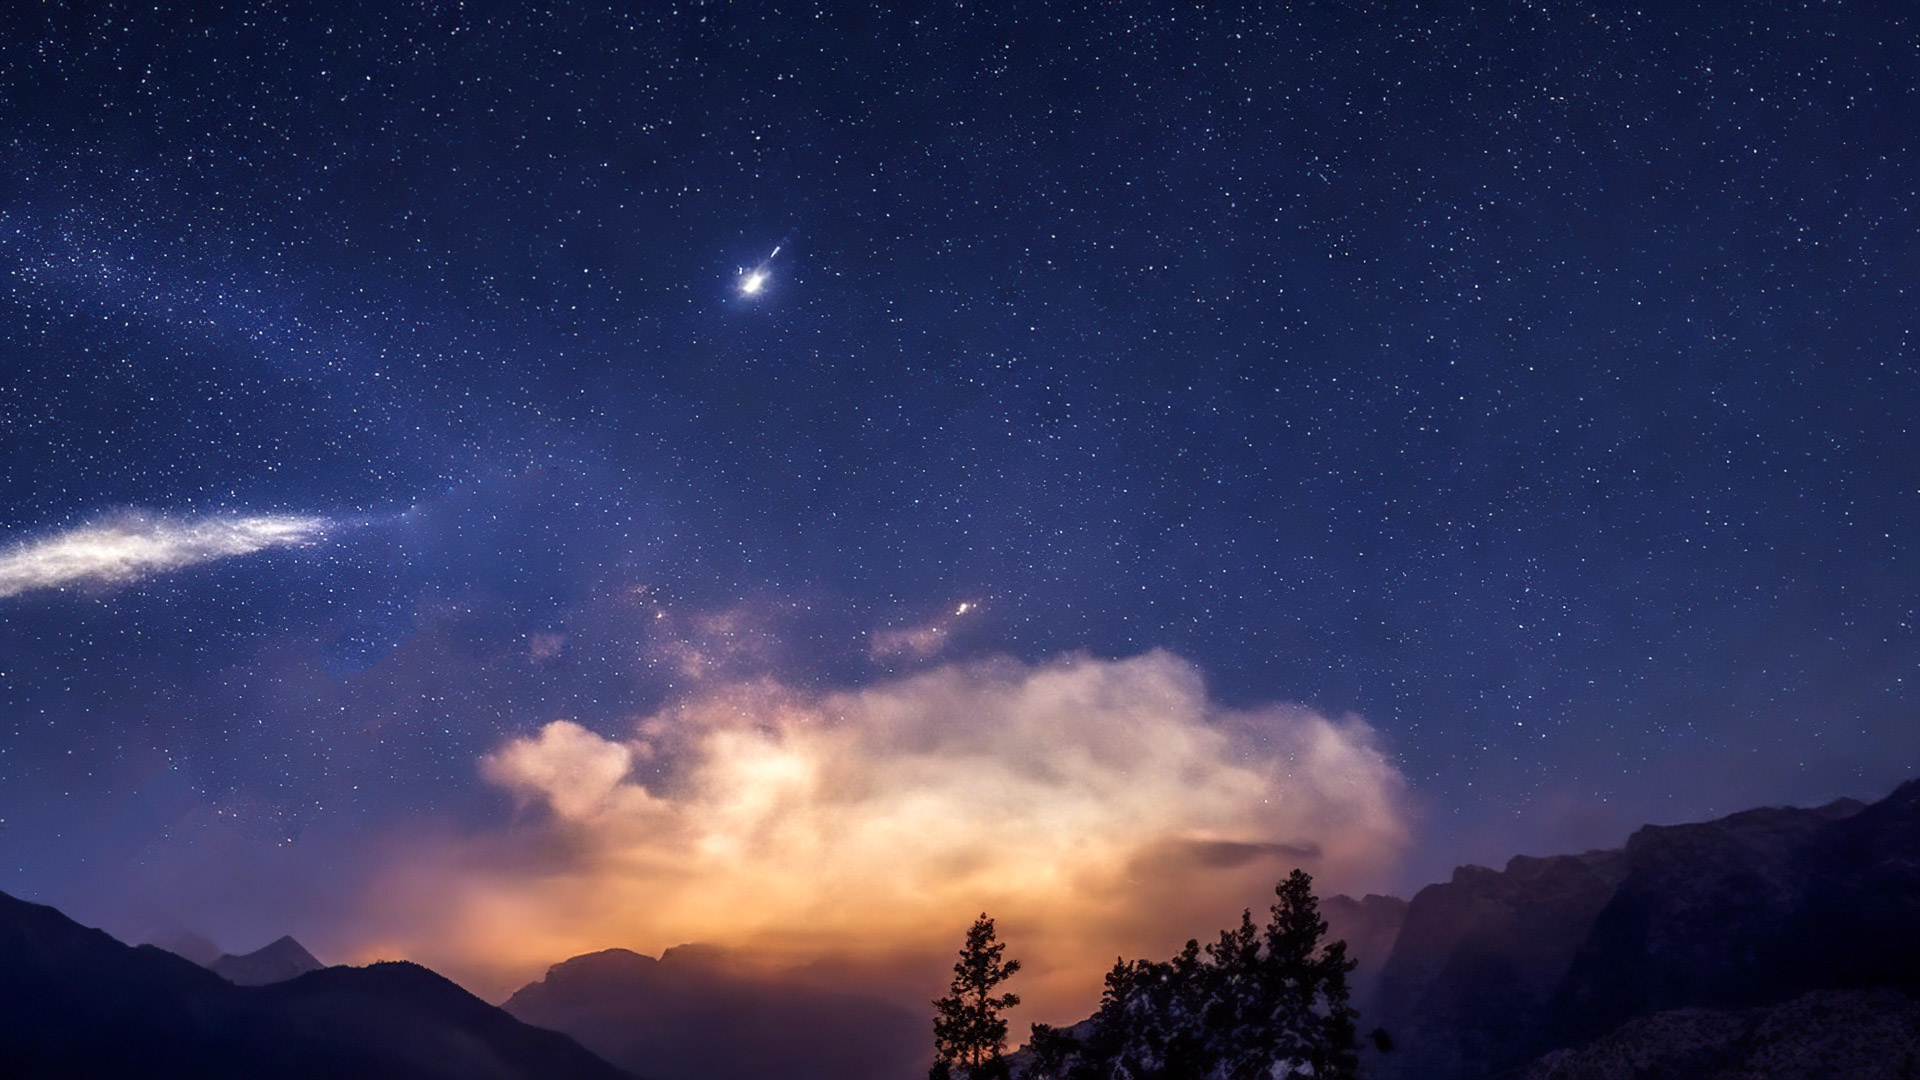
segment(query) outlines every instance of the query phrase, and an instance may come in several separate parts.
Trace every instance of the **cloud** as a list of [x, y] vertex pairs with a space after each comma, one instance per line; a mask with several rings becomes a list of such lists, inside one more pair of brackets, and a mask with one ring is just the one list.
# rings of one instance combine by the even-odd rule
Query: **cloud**
[[564, 719], [506, 743], [482, 763], [483, 774], [518, 797], [524, 811], [513, 830], [405, 854], [373, 901], [387, 916], [385, 950], [421, 958], [484, 985], [507, 986], [566, 956], [617, 945], [651, 953], [689, 940], [733, 946], [770, 961], [913, 955], [950, 958], [973, 914], [988, 910], [1027, 965], [1020, 992], [1058, 1020], [1091, 1003], [1114, 955], [1162, 955], [1271, 899], [1270, 885], [1295, 864], [1310, 868], [1325, 891], [1381, 882], [1406, 841], [1402, 780], [1362, 720], [1332, 720], [1293, 706], [1229, 710], [1210, 701], [1198, 671], [1178, 657], [1159, 651], [1113, 662], [1079, 655], [1036, 666], [1007, 660], [943, 667], [853, 690], [816, 694], [768, 680], [733, 682], [639, 720], [629, 734], [610, 739]]
[[183, 520], [134, 512], [13, 546], [0, 552], [0, 599], [31, 591], [73, 585], [115, 585], [225, 557], [248, 554], [268, 548], [308, 543], [317, 539], [328, 523], [323, 518], [280, 515], [222, 516]]
[[606, 740], [569, 721], [556, 721], [547, 725], [536, 738], [516, 740], [484, 763], [488, 777], [520, 792], [535, 791], [545, 794], [556, 814], [569, 819], [587, 818], [602, 807], [630, 773], [633, 751], [619, 743]]

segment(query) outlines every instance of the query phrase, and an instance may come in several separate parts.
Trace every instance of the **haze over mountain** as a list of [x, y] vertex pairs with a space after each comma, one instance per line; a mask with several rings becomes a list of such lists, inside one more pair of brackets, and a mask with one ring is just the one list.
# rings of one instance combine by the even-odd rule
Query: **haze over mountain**
[[1363, 1011], [1370, 1011], [1382, 971], [1404, 924], [1409, 905], [1403, 898], [1371, 894], [1357, 900], [1341, 893], [1322, 898], [1320, 910], [1329, 925], [1328, 938], [1347, 941], [1349, 956], [1357, 965], [1347, 978], [1353, 1004]]
[[505, 1011], [527, 1022], [569, 1034], [611, 1062], [661, 1080], [752, 1080], [768, 1076], [791, 1080], [903, 1080], [924, 1075], [932, 1056], [929, 1013], [848, 988], [833, 989], [794, 974], [757, 974], [718, 950], [685, 947], [667, 950], [658, 960], [617, 948], [556, 963], [541, 980], [522, 988], [503, 1004]]

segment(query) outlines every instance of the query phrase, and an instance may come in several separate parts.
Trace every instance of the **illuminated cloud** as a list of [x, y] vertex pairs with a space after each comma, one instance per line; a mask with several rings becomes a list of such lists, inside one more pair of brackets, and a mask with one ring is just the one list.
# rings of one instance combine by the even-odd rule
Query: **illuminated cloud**
[[1114, 955], [1168, 954], [1186, 937], [1222, 927], [1243, 906], [1265, 907], [1272, 883], [1294, 865], [1306, 865], [1326, 889], [1378, 885], [1406, 841], [1400, 777], [1361, 720], [1331, 720], [1291, 706], [1235, 711], [1212, 704], [1194, 668], [1164, 651], [1116, 662], [1078, 656], [1035, 667], [1008, 661], [946, 666], [857, 690], [813, 695], [770, 681], [732, 683], [641, 720], [629, 736], [611, 740], [565, 720], [507, 743], [483, 762], [483, 773], [522, 800], [521, 821], [504, 834], [407, 855], [375, 902], [388, 915], [386, 952], [413, 955], [483, 985], [507, 986], [566, 956], [616, 945], [652, 952], [690, 940], [739, 947], [770, 962], [796, 964], [823, 957], [939, 956], [952, 951], [973, 914], [991, 911], [1027, 966], [1020, 992], [1056, 1020], [1090, 1004]]
[[131, 513], [16, 545], [0, 552], [0, 599], [31, 591], [73, 585], [117, 585], [219, 558], [253, 553], [267, 548], [308, 543], [317, 539], [328, 522], [321, 518], [279, 515], [225, 516], [185, 520]]

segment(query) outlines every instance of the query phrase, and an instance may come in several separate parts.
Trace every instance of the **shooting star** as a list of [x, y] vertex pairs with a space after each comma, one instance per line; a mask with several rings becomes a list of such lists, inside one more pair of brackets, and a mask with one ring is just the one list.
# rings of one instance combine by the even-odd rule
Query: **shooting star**
[[767, 257], [751, 270], [743, 268], [739, 271], [738, 282], [739, 293], [743, 296], [750, 297], [757, 295], [763, 290], [770, 276], [770, 263], [779, 254], [781, 247], [777, 245]]

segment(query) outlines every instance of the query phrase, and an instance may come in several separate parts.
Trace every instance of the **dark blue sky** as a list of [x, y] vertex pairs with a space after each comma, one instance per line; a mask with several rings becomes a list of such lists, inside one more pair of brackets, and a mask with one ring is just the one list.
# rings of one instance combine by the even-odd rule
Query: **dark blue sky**
[[[1419, 814], [1403, 887], [1468, 861], [1618, 842], [1629, 827], [1773, 803], [1883, 794], [1920, 763], [1920, 440], [1920, 296], [1920, 29], [1907, 3], [1354, 3], [1276, 5], [741, 5], [281, 4], [22, 8], [0, 18], [0, 544], [26, 544], [120, 515], [300, 514], [329, 519], [325, 542], [208, 562], [118, 586], [79, 584], [0, 597], [0, 889], [131, 922], [106, 896], [132, 879], [196, 912], [184, 837], [216, 820], [351, 883], [361, 845], [424, 817], [480, 826], [510, 813], [474, 763], [503, 740], [564, 716], [606, 733], [687, 689], [685, 671], [651, 661], [636, 595], [739, 645], [721, 666], [812, 687], [864, 686], [914, 665], [871, 654], [869, 633], [976, 604], [935, 661], [1171, 650], [1196, 664], [1225, 703], [1295, 702], [1372, 723], [1408, 779]], [[266, 932], [315, 902], [269, 884], [243, 902]], [[743, 298], [735, 277], [778, 247], [764, 292]]]

